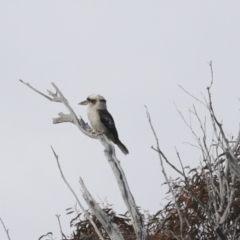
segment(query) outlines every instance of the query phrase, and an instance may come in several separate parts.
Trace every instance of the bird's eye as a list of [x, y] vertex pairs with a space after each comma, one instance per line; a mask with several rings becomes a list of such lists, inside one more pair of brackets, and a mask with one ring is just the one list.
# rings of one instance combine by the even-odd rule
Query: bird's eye
[[96, 103], [96, 99], [87, 98], [87, 101], [92, 103], [95, 104]]
[[106, 100], [104, 99], [100, 99], [100, 102], [102, 102], [106, 103]]

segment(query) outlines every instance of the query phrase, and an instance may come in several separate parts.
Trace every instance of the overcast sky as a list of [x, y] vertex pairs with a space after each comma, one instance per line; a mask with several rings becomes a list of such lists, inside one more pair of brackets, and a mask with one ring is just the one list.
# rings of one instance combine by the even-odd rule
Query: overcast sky
[[[78, 180], [81, 175], [89, 190], [98, 202], [106, 200], [120, 213], [127, 212], [113, 174], [103, 154], [103, 148], [99, 142], [86, 137], [73, 125], [68, 123], [53, 125], [52, 120], [60, 112], [68, 113], [62, 104], [50, 102], [20, 83], [20, 78], [44, 92], [48, 89], [52, 90], [51, 81], [58, 86], [78, 115], [87, 120], [85, 107], [76, 105], [92, 93], [99, 93], [108, 100], [108, 108], [115, 119], [120, 138], [131, 152], [127, 157], [117, 149], [117, 156], [121, 162], [136, 202], [143, 209], [154, 213], [163, 207], [166, 188], [160, 185], [164, 182], [157, 155], [150, 147], [156, 145], [146, 117], [144, 105], [148, 107], [159, 138], [162, 149], [174, 165], [179, 166], [175, 153], [174, 146], [178, 148], [185, 165], [198, 166], [201, 159], [199, 151], [182, 142], [195, 142], [176, 110], [174, 102], [188, 119], [188, 109], [195, 102], [179, 88], [179, 84], [200, 98], [201, 92], [205, 94], [211, 78], [208, 62], [212, 60], [214, 72], [213, 99], [217, 115], [223, 122], [227, 133], [237, 135], [239, 120], [240, 68], [240, 1], [117, 1], [113, 0], [95, 1], [28, 1], [0, 0], [0, 107], [1, 111], [0, 124], [1, 133], [0, 138], [0, 215], [9, 229], [12, 240], [33, 240], [50, 231], [60, 240], [60, 235], [56, 215], [60, 213], [64, 233], [70, 234], [69, 221], [73, 216], [66, 216], [65, 209], [74, 205], [75, 200], [61, 179], [50, 145], [52, 145], [59, 156], [62, 168], [68, 181], [78, 194], [82, 202], [86, 206], [81, 196]], [[201, 106], [195, 103], [202, 118], [207, 114]], [[8, 239], [0, 225], [0, 240]], [[168, 168], [168, 174], [174, 178], [179, 176]]]

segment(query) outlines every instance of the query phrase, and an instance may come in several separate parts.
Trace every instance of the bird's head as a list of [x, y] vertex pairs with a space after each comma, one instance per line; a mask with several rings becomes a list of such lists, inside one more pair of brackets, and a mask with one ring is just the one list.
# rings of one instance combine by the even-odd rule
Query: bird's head
[[93, 95], [89, 95], [86, 100], [79, 103], [81, 105], [88, 105], [88, 107], [94, 107], [98, 109], [105, 109], [107, 108], [106, 103], [106, 101], [104, 97], [98, 94], [91, 94]]

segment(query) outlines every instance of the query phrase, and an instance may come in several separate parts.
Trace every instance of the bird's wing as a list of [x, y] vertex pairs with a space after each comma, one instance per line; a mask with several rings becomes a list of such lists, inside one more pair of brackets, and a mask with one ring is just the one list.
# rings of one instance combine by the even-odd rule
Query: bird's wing
[[105, 109], [103, 110], [97, 110], [99, 111], [100, 119], [100, 120], [102, 123], [109, 131], [112, 135], [118, 138], [118, 134], [117, 130], [115, 126], [114, 120], [109, 112]]

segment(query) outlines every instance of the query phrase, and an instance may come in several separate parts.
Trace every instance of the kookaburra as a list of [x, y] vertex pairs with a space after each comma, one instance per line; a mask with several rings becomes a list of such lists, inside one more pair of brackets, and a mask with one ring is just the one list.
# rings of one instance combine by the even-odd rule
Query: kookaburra
[[115, 126], [114, 120], [111, 115], [108, 111], [107, 109], [106, 100], [101, 96], [97, 94], [93, 94], [89, 96], [88, 95], [87, 100], [79, 103], [81, 105], [87, 105], [87, 112], [88, 118], [93, 129], [96, 133], [105, 134], [108, 138], [109, 139], [119, 147], [124, 154], [128, 154], [129, 152], [128, 150], [123, 143], [119, 139], [117, 130]]

